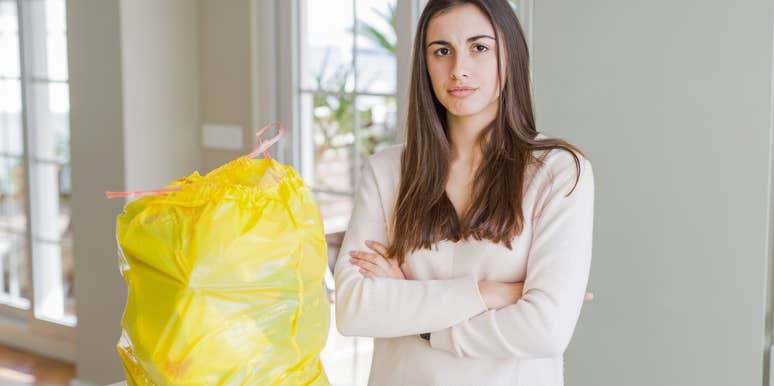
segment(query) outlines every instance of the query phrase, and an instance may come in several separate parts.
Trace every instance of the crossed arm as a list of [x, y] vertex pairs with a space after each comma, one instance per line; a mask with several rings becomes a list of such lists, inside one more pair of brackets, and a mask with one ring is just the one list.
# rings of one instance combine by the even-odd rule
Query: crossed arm
[[[524, 283], [507, 283], [476, 280], [470, 276], [444, 280], [405, 280], [396, 263], [383, 253], [386, 236], [386, 222], [380, 205], [369, 204], [378, 194], [379, 188], [370, 163], [366, 161], [350, 224], [335, 268], [337, 323], [342, 334], [379, 337], [392, 337], [431, 332], [430, 346], [461, 357], [522, 358], [551, 357], [561, 355], [569, 343], [580, 313], [590, 269], [594, 187], [591, 164], [582, 158], [580, 180], [569, 198], [564, 196], [573, 186], [576, 177], [574, 162], [558, 164], [535, 221], [526, 279]], [[377, 243], [365, 244], [366, 236]], [[374, 252], [362, 252], [364, 246]]]

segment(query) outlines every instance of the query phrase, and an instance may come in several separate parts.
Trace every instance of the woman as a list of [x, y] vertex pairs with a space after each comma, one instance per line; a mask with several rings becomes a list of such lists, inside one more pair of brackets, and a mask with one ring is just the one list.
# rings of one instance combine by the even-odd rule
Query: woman
[[519, 22], [506, 0], [430, 0], [420, 17], [414, 47], [406, 142], [383, 150], [366, 159], [352, 215], [335, 268], [337, 327], [343, 335], [375, 337], [369, 385], [504, 385], [563, 386], [563, 353], [571, 338], [581, 310], [591, 262], [594, 188], [591, 164], [580, 150], [560, 139], [550, 138], [536, 131], [531, 103], [527, 47]]

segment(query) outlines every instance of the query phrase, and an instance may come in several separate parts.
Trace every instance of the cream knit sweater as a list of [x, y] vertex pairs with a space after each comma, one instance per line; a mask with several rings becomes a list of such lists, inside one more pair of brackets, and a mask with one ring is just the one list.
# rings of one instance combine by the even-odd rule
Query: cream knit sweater
[[[364, 164], [351, 218], [334, 271], [336, 290], [336, 323], [342, 335], [375, 337], [369, 386], [428, 386], [483, 385], [560, 386], [564, 385], [563, 354], [570, 341], [580, 314], [589, 274], [592, 252], [594, 181], [590, 162], [579, 154], [582, 168], [578, 185], [569, 197], [564, 197], [572, 188], [577, 176], [574, 158], [565, 150], [551, 149], [544, 166], [527, 171], [523, 201], [525, 225], [523, 233], [512, 241], [513, 250], [487, 240], [440, 241], [431, 250], [423, 249], [407, 255], [403, 268], [409, 279], [365, 278], [349, 260], [349, 250], [370, 251], [363, 242], [369, 239], [386, 244], [399, 182], [402, 145], [394, 145], [371, 156]], [[523, 297], [516, 303], [496, 310], [488, 310], [478, 289], [478, 280], [525, 281]], [[422, 340], [417, 334], [431, 331], [431, 341]]]

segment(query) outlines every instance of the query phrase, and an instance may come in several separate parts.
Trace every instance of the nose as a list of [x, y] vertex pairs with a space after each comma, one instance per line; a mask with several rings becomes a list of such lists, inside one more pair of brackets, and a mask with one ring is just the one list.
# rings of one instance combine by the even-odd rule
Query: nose
[[469, 67], [467, 55], [464, 54], [454, 55], [454, 61], [453, 66], [451, 70], [451, 75], [452, 79], [458, 79], [467, 78], [469, 75]]

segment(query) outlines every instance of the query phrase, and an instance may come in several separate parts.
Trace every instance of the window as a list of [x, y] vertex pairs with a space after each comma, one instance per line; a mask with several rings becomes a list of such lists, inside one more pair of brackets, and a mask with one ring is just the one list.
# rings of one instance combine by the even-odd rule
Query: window
[[353, 194], [363, 160], [384, 146], [395, 143], [397, 121], [396, 0], [333, 0], [327, 1], [301, 0], [299, 6], [299, 65], [300, 77], [298, 93], [300, 123], [299, 150], [301, 154], [301, 171], [305, 181], [312, 187], [326, 223], [326, 232], [345, 230], [351, 212]]
[[[399, 16], [399, 5], [404, 10], [415, 10], [419, 2], [408, 0], [297, 0], [296, 55], [292, 60], [297, 71], [297, 88], [294, 93], [296, 108], [294, 152], [298, 155], [300, 173], [312, 190], [319, 205], [327, 233], [344, 231], [349, 221], [361, 166], [367, 157], [382, 148], [398, 142], [398, 92], [399, 86], [398, 63], [406, 64], [410, 59], [410, 45], [398, 45], [399, 25], [412, 24], [410, 11]], [[361, 385], [367, 383], [373, 347], [373, 339], [366, 337], [346, 337], [339, 334], [335, 324], [335, 311], [332, 305], [328, 342], [321, 355], [329, 381], [335, 385]]]
[[67, 61], [65, 0], [0, 0], [0, 82], [0, 309], [11, 312], [21, 309], [28, 318], [73, 327], [76, 323], [73, 284], [74, 262], [70, 221], [69, 89]]

